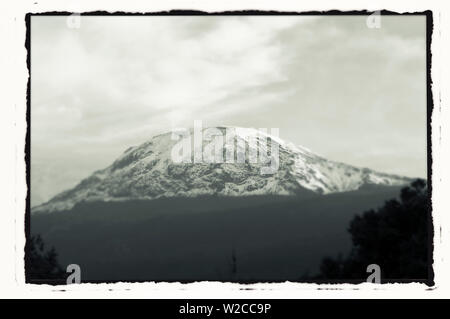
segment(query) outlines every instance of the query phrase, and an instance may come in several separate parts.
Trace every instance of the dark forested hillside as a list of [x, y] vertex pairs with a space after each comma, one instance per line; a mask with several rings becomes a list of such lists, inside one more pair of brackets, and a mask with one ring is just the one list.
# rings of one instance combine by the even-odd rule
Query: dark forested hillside
[[285, 196], [221, 197], [174, 198], [145, 201], [104, 202], [80, 203], [69, 211], [33, 214], [31, 224], [33, 234], [40, 234], [47, 244], [56, 248], [62, 268], [71, 263], [80, 264], [82, 271], [82, 280], [131, 280], [182, 281], [205, 280], [270, 281], [299, 280], [317, 274], [322, 258], [340, 253], [345, 254], [350, 250], [351, 240], [347, 230], [349, 223], [356, 214], [368, 209], [380, 207], [385, 200], [398, 196], [400, 187], [375, 187], [352, 192], [298, 197]]

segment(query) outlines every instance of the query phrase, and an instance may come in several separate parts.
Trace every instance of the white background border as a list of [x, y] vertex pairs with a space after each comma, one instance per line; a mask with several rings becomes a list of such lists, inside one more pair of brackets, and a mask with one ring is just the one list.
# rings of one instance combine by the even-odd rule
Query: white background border
[[[205, 1], [101, 1], [97, 0], [83, 1], [34, 0], [30, 1], [0, 1], [0, 32], [1, 36], [0, 85], [1, 90], [0, 127], [0, 298], [192, 298], [406, 298], [450, 298], [450, 225], [449, 198], [450, 185], [448, 164], [450, 160], [449, 130], [450, 72], [449, 64], [450, 50], [450, 8], [447, 1], [364, 1], [358, 0], [338, 1], [313, 1], [306, 3], [291, 1]], [[334, 9], [345, 11], [366, 9], [372, 11], [383, 9], [400, 12], [433, 10], [434, 30], [432, 40], [432, 71], [434, 110], [432, 117], [433, 195], [433, 216], [435, 229], [434, 256], [435, 286], [431, 288], [420, 284], [362, 285], [321, 285], [285, 283], [279, 284], [259, 284], [251, 285], [252, 290], [243, 290], [246, 286], [208, 282], [184, 285], [180, 284], [150, 283], [85, 284], [55, 287], [44, 285], [24, 284], [24, 263], [23, 259], [25, 203], [26, 193], [25, 172], [26, 94], [28, 72], [26, 67], [25, 30], [25, 14], [29, 12], [62, 11], [94, 11], [99, 10], [137, 12], [165, 11], [171, 9], [187, 9], [207, 11], [245, 10], [310, 11], [324, 11]]]

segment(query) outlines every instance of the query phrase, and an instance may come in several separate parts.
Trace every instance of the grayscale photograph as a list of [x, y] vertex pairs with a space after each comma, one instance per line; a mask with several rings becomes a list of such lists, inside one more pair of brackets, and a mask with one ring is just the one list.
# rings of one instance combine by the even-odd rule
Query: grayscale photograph
[[430, 201], [430, 157], [429, 130], [430, 116], [427, 14], [366, 13], [310, 14], [245, 13], [227, 14], [104, 14], [31, 14], [27, 15], [29, 84], [29, 177], [25, 271], [27, 282], [52, 284], [93, 282], [189, 282], [204, 281], [248, 283], [298, 282], [302, 283], [427, 282], [432, 279], [432, 227]]

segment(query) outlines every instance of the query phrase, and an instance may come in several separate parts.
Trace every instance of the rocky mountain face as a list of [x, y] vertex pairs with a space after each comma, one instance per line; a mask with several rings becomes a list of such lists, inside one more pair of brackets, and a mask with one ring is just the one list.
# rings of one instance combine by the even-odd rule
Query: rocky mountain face
[[[202, 195], [233, 196], [268, 195], [294, 195], [305, 193], [325, 194], [352, 191], [369, 185], [398, 186], [409, 183], [412, 179], [405, 177], [377, 172], [367, 168], [360, 168], [326, 159], [300, 146], [295, 145], [263, 132], [252, 129], [222, 127], [202, 130], [203, 145], [194, 144], [195, 137], [186, 139], [187, 144], [182, 144], [183, 139], [176, 139], [177, 135], [172, 132], [155, 136], [141, 145], [127, 149], [119, 158], [106, 168], [95, 172], [72, 189], [62, 192], [46, 203], [31, 209], [32, 213], [61, 211], [71, 209], [79, 202], [108, 201], [120, 201], [146, 199], [154, 199], [164, 197], [196, 197]], [[188, 146], [181, 162], [174, 159], [183, 145]], [[219, 150], [213, 146], [212, 141], [219, 143], [223, 148]], [[276, 167], [271, 173], [263, 172], [270, 166]], [[227, 132], [234, 132], [233, 138], [228, 138]], [[189, 136], [194, 135], [192, 130], [187, 132]], [[201, 161], [195, 158], [200, 153]]]

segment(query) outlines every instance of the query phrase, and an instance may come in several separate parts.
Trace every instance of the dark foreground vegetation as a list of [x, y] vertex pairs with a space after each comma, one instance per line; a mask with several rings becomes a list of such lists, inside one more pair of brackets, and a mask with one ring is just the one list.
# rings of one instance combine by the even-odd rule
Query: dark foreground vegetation
[[348, 229], [352, 239], [352, 248], [349, 254], [344, 258], [340, 255], [336, 258], [324, 258], [320, 268], [320, 274], [316, 279], [355, 279], [367, 277], [366, 269], [367, 265], [376, 264], [380, 266], [383, 280], [398, 279], [420, 280], [428, 277], [428, 193], [425, 181], [417, 180], [408, 187], [402, 188], [399, 199], [392, 199], [388, 201], [380, 208], [375, 210], [371, 209], [353, 218]]
[[[83, 281], [184, 281], [209, 280], [251, 282], [296, 281], [366, 278], [366, 262], [379, 263], [385, 275], [394, 278], [425, 278], [427, 249], [426, 242], [426, 211], [425, 186], [417, 182], [409, 188], [402, 190], [399, 199], [400, 187], [369, 187], [353, 192], [307, 197], [265, 196], [238, 198], [207, 196], [209, 197], [160, 199], [151, 201], [97, 202], [79, 204], [69, 211], [32, 215], [31, 227], [33, 235], [41, 234], [44, 242], [58, 251], [58, 261], [63, 269], [69, 264], [80, 264]], [[42, 273], [35, 272], [33, 266], [28, 272], [30, 280], [42, 278]], [[324, 259], [324, 256], [335, 256], [340, 255], [346, 257]], [[383, 203], [390, 198], [399, 198], [388, 202], [382, 207]], [[364, 211], [368, 212], [359, 217], [354, 217]], [[381, 207], [376, 212], [370, 209]]]

